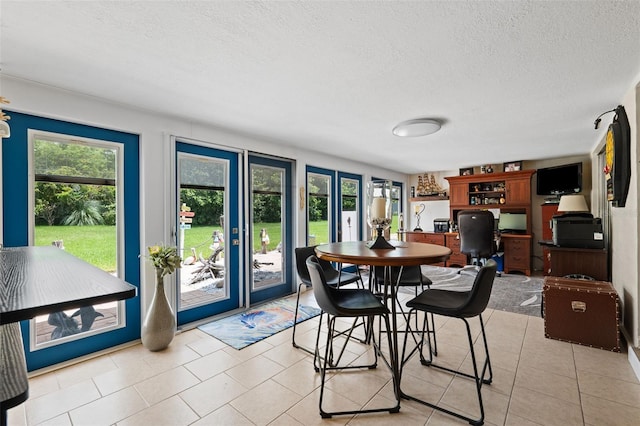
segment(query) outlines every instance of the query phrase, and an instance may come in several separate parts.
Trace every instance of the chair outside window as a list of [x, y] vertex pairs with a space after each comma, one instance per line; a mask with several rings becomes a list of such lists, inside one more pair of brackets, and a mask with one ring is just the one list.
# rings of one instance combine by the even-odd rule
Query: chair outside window
[[[307, 353], [314, 354], [314, 350], [303, 347], [297, 344], [295, 339], [296, 327], [298, 320], [298, 312], [301, 292], [303, 285], [308, 288], [312, 286], [311, 280], [308, 269], [306, 265], [306, 260], [311, 256], [315, 255], [315, 246], [309, 246], [305, 247], [300, 247], [295, 249], [296, 265], [298, 274], [301, 282], [298, 287], [297, 296], [292, 334], [292, 343], [293, 347], [306, 351]], [[339, 271], [335, 269], [331, 263], [325, 260], [318, 259], [321, 266], [327, 282], [329, 286], [338, 287], [360, 281], [361, 277], [357, 274]]]
[[[410, 309], [409, 315], [416, 315], [418, 311], [428, 314], [432, 314], [461, 319], [465, 323], [473, 368], [473, 374], [434, 364], [431, 355], [426, 360], [422, 355], [422, 349], [419, 345], [407, 353], [407, 337], [405, 334], [401, 360], [409, 359], [416, 352], [420, 352], [420, 361], [422, 365], [447, 371], [456, 375], [474, 379], [480, 415], [478, 419], [473, 419], [459, 412], [453, 411], [404, 393], [400, 390], [401, 397], [414, 401], [467, 421], [474, 425], [482, 425], [484, 420], [484, 409], [481, 390], [483, 384], [492, 384], [492, 370], [482, 314], [486, 308], [489, 300], [497, 268], [496, 261], [489, 260], [480, 270], [476, 276], [472, 288], [468, 291], [459, 291], [436, 289], [428, 289], [415, 298], [406, 303]], [[486, 358], [480, 369], [474, 347], [474, 339], [472, 335], [468, 318], [478, 317], [481, 327], [481, 332]], [[423, 320], [423, 336], [421, 345], [425, 345], [424, 333], [428, 333], [429, 321]], [[428, 338], [425, 343], [429, 344]]]
[[[322, 418], [329, 418], [335, 415], [347, 415], [387, 411], [393, 413], [398, 413], [400, 406], [397, 394], [395, 406], [382, 408], [374, 408], [340, 411], [326, 411], [323, 406], [323, 400], [327, 371], [332, 371], [348, 369], [375, 369], [380, 355], [391, 372], [395, 390], [397, 384], [393, 366], [395, 362], [393, 350], [389, 350], [389, 359], [384, 358], [376, 341], [375, 336], [371, 335], [374, 353], [374, 360], [372, 364], [362, 365], [354, 365], [350, 364], [343, 366], [329, 364], [334, 343], [336, 337], [343, 333], [336, 330], [336, 319], [345, 317], [350, 318], [367, 317], [371, 324], [376, 316], [384, 323], [388, 347], [393, 348], [393, 343], [389, 317], [391, 312], [369, 289], [355, 288], [338, 289], [328, 284], [324, 276], [324, 270], [316, 257], [312, 255], [306, 262], [311, 280], [315, 299], [322, 310], [317, 337], [319, 338], [324, 316], [327, 315], [327, 338], [323, 357], [319, 352], [319, 345], [316, 343], [316, 358], [320, 360], [320, 367], [321, 381], [319, 403], [319, 410]], [[347, 345], [350, 339], [346, 339], [343, 344]]]
[[496, 253], [496, 246], [494, 237], [495, 223], [495, 219], [493, 213], [487, 210], [467, 210], [459, 212], [458, 217], [458, 223], [461, 253], [468, 255], [471, 259], [471, 265], [468, 265], [459, 270], [458, 273], [471, 269], [477, 272], [484, 263]]

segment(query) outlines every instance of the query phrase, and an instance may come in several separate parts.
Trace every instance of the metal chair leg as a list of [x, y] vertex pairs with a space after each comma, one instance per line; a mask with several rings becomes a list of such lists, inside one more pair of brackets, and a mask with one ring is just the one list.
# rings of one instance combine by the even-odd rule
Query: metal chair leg
[[292, 338], [292, 346], [295, 348], [300, 349], [310, 354], [316, 354], [312, 350], [301, 346], [296, 343], [295, 339], [296, 327], [298, 322], [297, 319], [298, 313], [302, 286], [306, 286], [304, 283], [300, 283], [298, 287], [297, 297], [294, 315], [293, 323]]
[[[400, 396], [405, 399], [411, 400], [466, 421], [473, 425], [480, 425], [484, 424], [484, 406], [482, 398], [481, 389], [483, 384], [491, 384], [493, 375], [484, 325], [481, 315], [478, 315], [481, 326], [482, 336], [486, 357], [481, 369], [479, 369], [474, 347], [470, 326], [466, 318], [460, 318], [465, 324], [472, 361], [473, 371], [473, 375], [457, 370], [434, 364], [431, 355], [431, 351], [429, 351], [430, 359], [423, 359], [421, 350], [421, 363], [426, 366], [440, 369], [461, 376], [469, 378], [474, 380], [480, 413], [480, 417], [475, 419], [420, 399], [402, 392], [401, 387], [401, 383], [399, 384]], [[408, 336], [405, 334], [400, 366], [402, 367], [406, 352], [406, 348]], [[421, 344], [424, 345], [424, 333], [428, 332], [429, 322], [425, 312], [425, 317], [424, 322], [425, 328], [422, 333], [423, 337]], [[418, 348], [414, 348], [407, 357], [408, 359]], [[412, 309], [408, 315], [415, 314], [416, 310]], [[429, 339], [427, 337], [427, 344], [430, 345]]]

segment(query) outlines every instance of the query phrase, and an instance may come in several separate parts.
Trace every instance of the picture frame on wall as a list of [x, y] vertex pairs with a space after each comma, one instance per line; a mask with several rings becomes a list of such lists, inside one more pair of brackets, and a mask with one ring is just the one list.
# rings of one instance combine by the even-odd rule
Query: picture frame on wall
[[460, 176], [474, 175], [474, 171], [473, 167], [469, 167], [471, 168], [460, 168], [459, 171]]
[[518, 171], [522, 170], [522, 161], [514, 161], [512, 162], [505, 162], [503, 165], [503, 171], [505, 172], [509, 172]]

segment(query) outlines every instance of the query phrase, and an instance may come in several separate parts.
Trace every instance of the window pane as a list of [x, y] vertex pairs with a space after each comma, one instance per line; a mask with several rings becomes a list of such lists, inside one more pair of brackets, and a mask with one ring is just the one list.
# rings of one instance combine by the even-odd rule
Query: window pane
[[284, 257], [282, 252], [283, 214], [284, 202], [283, 198], [284, 170], [279, 168], [253, 164], [251, 168], [252, 210], [251, 214], [253, 234], [252, 236], [253, 274], [252, 290], [257, 290], [283, 283]]
[[225, 275], [224, 236], [225, 186], [227, 170], [227, 162], [218, 159], [183, 153], [178, 153], [179, 180], [179, 216], [178, 246], [183, 259], [182, 267], [176, 271], [180, 287], [179, 310], [184, 310], [223, 299], [228, 297], [228, 285]]
[[114, 179], [116, 171], [115, 149], [108, 149], [85, 144], [48, 140], [36, 137], [33, 144], [34, 154], [33, 158], [34, 166], [34, 172], [37, 174]]
[[404, 229], [400, 229], [404, 226], [404, 217], [400, 221], [400, 214], [402, 214], [400, 199], [400, 195], [402, 191], [402, 187], [393, 185], [391, 190], [392, 206], [392, 222], [390, 228], [390, 233], [389, 238], [392, 240], [396, 240], [400, 239], [399, 235], [399, 231], [402, 231]]
[[346, 178], [341, 178], [341, 234], [340, 241], [359, 241], [359, 222], [358, 207], [359, 202], [358, 197], [359, 181], [357, 180]]
[[330, 196], [331, 180], [330, 176], [311, 173], [307, 173], [308, 191], [307, 195], [308, 219], [307, 225], [308, 233], [308, 238], [307, 245], [323, 244], [331, 242], [330, 237], [330, 211], [331, 201]]
[[[82, 142], [71, 139], [65, 140], [64, 136], [53, 138], [35, 136], [33, 142], [33, 168], [35, 173], [34, 192], [34, 242], [35, 246], [54, 245], [95, 266], [117, 276], [118, 242], [117, 234], [118, 206], [117, 189], [118, 149], [109, 147], [109, 142]], [[113, 302], [39, 316], [34, 319], [35, 347], [42, 345], [48, 346], [120, 326], [120, 303]]]

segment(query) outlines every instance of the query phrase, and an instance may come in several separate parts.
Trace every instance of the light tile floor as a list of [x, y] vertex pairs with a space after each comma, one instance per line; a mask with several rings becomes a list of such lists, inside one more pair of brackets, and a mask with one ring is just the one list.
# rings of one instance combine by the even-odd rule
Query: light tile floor
[[[178, 333], [168, 349], [157, 353], [149, 352], [139, 344], [30, 379], [30, 400], [9, 411], [9, 425], [304, 425], [324, 424], [339, 425], [439, 425], [460, 424], [464, 422], [410, 401], [402, 401], [400, 414], [382, 413], [321, 419], [318, 412], [319, 374], [314, 371], [311, 356], [291, 346], [291, 328], [239, 351], [196, 329]], [[543, 319], [488, 309], [484, 315], [494, 373], [494, 383], [483, 387], [486, 416], [485, 425], [640, 425], [640, 384], [628, 363], [626, 355], [545, 339]], [[326, 402], [332, 410], [362, 406], [375, 407], [394, 405], [389, 371], [381, 363], [376, 370], [347, 371], [332, 375], [327, 385]], [[403, 389], [447, 407], [454, 407], [477, 416], [473, 385], [468, 380], [422, 366], [412, 359], [403, 373]], [[437, 318], [438, 362], [455, 367], [471, 368], [463, 322], [458, 320]], [[317, 323], [316, 319], [298, 325], [297, 340], [310, 348], [313, 344]], [[369, 348], [350, 344], [344, 358], [348, 361], [360, 361], [371, 356]], [[473, 330], [477, 339], [480, 327], [473, 320]], [[306, 292], [303, 297], [312, 297], [312, 292]]]

